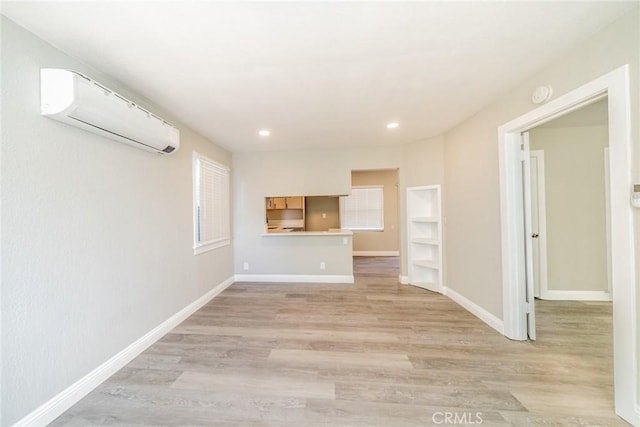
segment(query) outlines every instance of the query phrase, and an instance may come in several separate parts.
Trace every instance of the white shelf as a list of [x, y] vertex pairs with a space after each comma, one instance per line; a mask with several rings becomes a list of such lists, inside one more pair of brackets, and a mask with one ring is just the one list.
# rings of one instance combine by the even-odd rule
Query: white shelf
[[410, 220], [413, 222], [434, 223], [438, 223], [440, 220], [438, 217], [428, 216], [425, 217], [412, 217]]
[[441, 193], [439, 185], [419, 187], [411, 187], [407, 189], [407, 208], [408, 276], [410, 284], [441, 293], [443, 288], [442, 255]]
[[429, 260], [412, 260], [412, 264], [419, 267], [423, 267], [431, 269], [439, 269], [440, 267], [438, 262]]
[[438, 239], [432, 238], [422, 238], [416, 237], [411, 240], [412, 244], [413, 243], [424, 245], [439, 245], [440, 243]]

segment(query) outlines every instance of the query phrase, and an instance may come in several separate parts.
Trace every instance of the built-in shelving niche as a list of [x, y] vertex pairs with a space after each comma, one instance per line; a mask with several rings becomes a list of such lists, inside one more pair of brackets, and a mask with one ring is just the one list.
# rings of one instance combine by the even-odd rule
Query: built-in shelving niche
[[442, 232], [441, 209], [441, 189], [439, 185], [432, 186], [412, 187], [407, 189], [407, 209], [408, 283], [417, 286], [433, 291], [441, 293], [443, 285], [442, 262]]

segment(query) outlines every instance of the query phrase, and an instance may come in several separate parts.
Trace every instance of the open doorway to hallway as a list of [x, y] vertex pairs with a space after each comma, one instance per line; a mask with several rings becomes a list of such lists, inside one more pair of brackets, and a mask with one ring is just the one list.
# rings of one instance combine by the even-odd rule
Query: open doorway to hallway
[[548, 300], [564, 300], [611, 301], [610, 284], [610, 233], [608, 221], [608, 113], [608, 103], [606, 98], [529, 130], [530, 163], [532, 246], [534, 293], [536, 298]]
[[355, 170], [351, 172], [352, 192], [351, 196], [341, 197], [340, 204], [340, 217], [342, 228], [353, 230], [353, 256], [385, 257], [398, 257], [400, 253], [399, 184], [399, 169], [377, 169], [375, 170]]
[[504, 334], [511, 339], [526, 340], [531, 310], [533, 289], [528, 293], [526, 272], [525, 254], [525, 237], [530, 235], [522, 230], [525, 223], [523, 210], [522, 171], [521, 162], [529, 157], [522, 154], [522, 133], [539, 125], [607, 96], [609, 104], [609, 124], [610, 162], [609, 177], [611, 245], [611, 273], [613, 308], [613, 343], [615, 410], [618, 415], [634, 424], [638, 424], [638, 415], [635, 410], [637, 399], [636, 291], [635, 282], [632, 207], [629, 202], [629, 191], [632, 187], [630, 163], [631, 155], [631, 137], [629, 65], [624, 65], [502, 125], [498, 129], [499, 141], [502, 251], [503, 313]]
[[[535, 397], [536, 404], [558, 402], [558, 409], [570, 411], [614, 410], [613, 340], [610, 265], [610, 235], [608, 190], [609, 156], [608, 102], [604, 98], [527, 131], [525, 139], [529, 149], [530, 204], [525, 204], [525, 209], [529, 209], [531, 246], [532, 274], [535, 303], [531, 305], [533, 328], [529, 336], [536, 339], [535, 347], [553, 351], [560, 357], [573, 361], [576, 371], [558, 379], [552, 388]], [[563, 396], [573, 396], [568, 402]]]
[[[400, 213], [399, 172], [397, 168], [384, 169], [352, 170], [351, 175], [351, 194], [347, 196], [341, 196], [339, 202], [340, 220], [341, 228], [351, 230], [353, 234], [353, 271], [356, 278], [356, 285], [361, 284], [379, 286], [375, 280], [388, 276], [399, 277], [400, 273]], [[384, 284], [385, 290], [389, 290], [388, 284]]]

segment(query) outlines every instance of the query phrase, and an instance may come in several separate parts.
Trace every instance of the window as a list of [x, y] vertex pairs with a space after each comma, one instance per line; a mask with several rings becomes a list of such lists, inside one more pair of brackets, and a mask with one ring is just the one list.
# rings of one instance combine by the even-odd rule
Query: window
[[358, 186], [352, 188], [352, 194], [349, 196], [340, 197], [340, 208], [341, 228], [353, 230], [367, 230], [384, 231], [384, 214], [383, 186]]
[[197, 254], [230, 244], [230, 211], [229, 168], [194, 152], [193, 156], [194, 218], [194, 253]]

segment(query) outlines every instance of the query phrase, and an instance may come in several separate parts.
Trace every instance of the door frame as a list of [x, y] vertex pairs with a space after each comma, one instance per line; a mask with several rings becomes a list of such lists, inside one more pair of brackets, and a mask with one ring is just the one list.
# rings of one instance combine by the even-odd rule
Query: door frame
[[605, 226], [607, 231], [606, 236], [607, 271], [607, 292], [609, 296], [609, 301], [611, 301], [612, 290], [611, 261], [611, 239], [610, 232], [611, 228], [610, 213], [610, 196], [609, 192], [610, 184], [609, 180], [610, 172], [609, 173], [610, 165], [609, 147], [607, 145], [604, 149], [604, 171], [605, 175], [604, 177], [605, 199]]
[[518, 141], [520, 133], [607, 96], [608, 100], [610, 162], [619, 167], [609, 168], [611, 258], [613, 310], [614, 373], [615, 411], [620, 416], [633, 424], [640, 424], [640, 413], [636, 410], [637, 400], [637, 382], [636, 306], [634, 252], [633, 214], [629, 199], [632, 186], [631, 173], [631, 132], [629, 66], [624, 65], [579, 87], [499, 127], [498, 132], [502, 265], [503, 310], [504, 333], [507, 337], [516, 340], [527, 340], [526, 301], [526, 273], [524, 232], [523, 183], [521, 163], [523, 155]]

